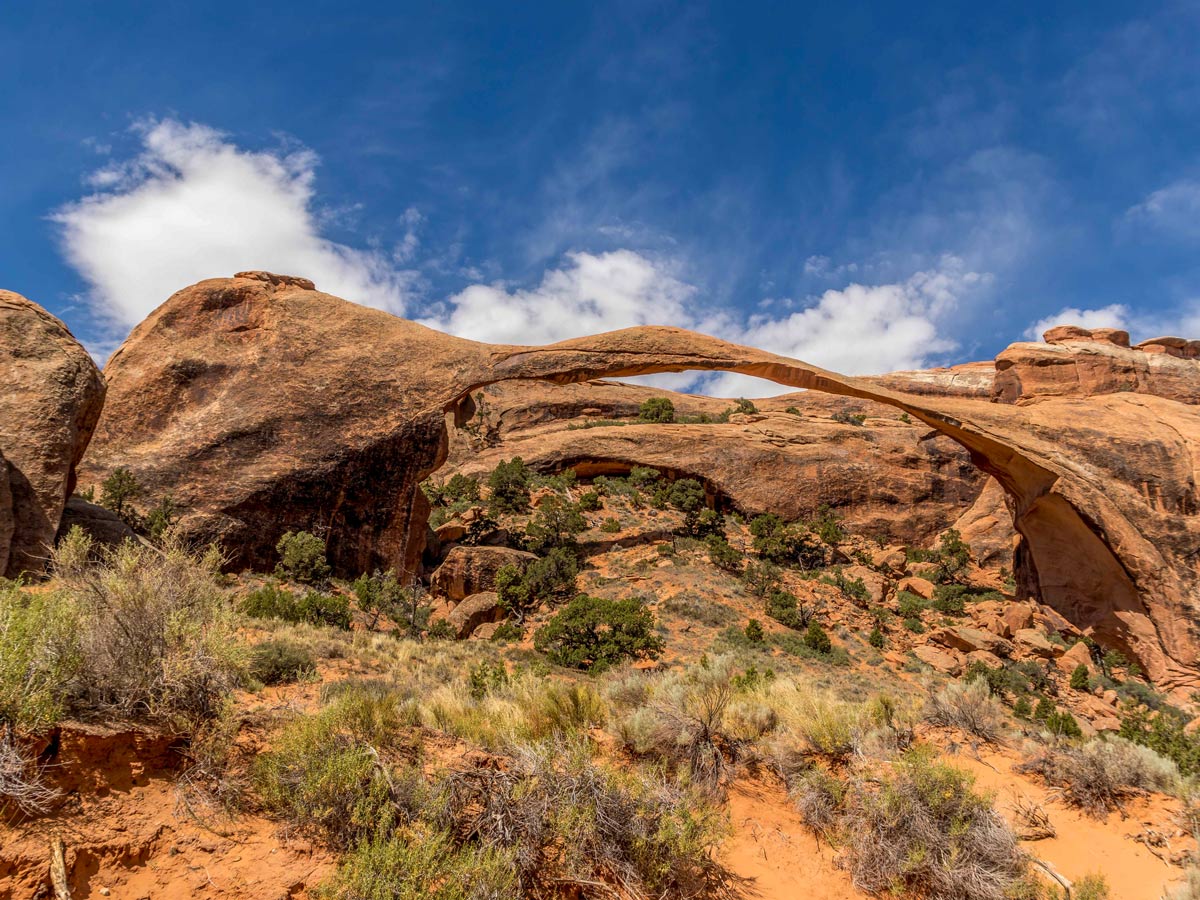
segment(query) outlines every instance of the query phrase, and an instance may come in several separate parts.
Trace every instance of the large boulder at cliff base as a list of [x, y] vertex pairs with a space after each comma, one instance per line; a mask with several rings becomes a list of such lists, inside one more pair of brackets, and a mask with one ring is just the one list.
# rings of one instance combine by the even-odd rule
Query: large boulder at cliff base
[[0, 450], [0, 473], [5, 483], [0, 489], [0, 574], [10, 577], [42, 570], [59, 527], [63, 508], [75, 484], [75, 467], [84, 452], [100, 414], [105, 392], [104, 382], [93, 360], [62, 322], [26, 298], [8, 291], [0, 291]]

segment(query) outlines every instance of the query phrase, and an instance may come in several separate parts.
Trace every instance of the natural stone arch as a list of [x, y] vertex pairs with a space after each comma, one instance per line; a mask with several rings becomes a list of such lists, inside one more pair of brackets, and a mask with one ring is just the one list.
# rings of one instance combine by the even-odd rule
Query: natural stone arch
[[[894, 406], [965, 446], [978, 467], [997, 478], [1010, 496], [1015, 527], [1024, 539], [1022, 583], [1081, 627], [1137, 657], [1157, 683], [1174, 689], [1198, 684], [1194, 602], [1200, 583], [1200, 526], [1193, 505], [1165, 509], [1148, 486], [1168, 458], [1176, 467], [1170, 478], [1190, 483], [1200, 457], [1200, 418], [1197, 407], [1139, 393], [1016, 405], [901, 393], [787, 358], [674, 328], [640, 327], [535, 348], [489, 345], [460, 339], [315, 291], [309, 281], [264, 273], [244, 273], [231, 279], [212, 279], [179, 292], [140, 325], [107, 365], [108, 402], [81, 474], [86, 486], [121, 464], [130, 466], [154, 493], [171, 494], [186, 511], [184, 526], [195, 538], [224, 540], [238, 564], [259, 565], [271, 558], [273, 542], [286, 527], [321, 528], [329, 535], [334, 562], [346, 571], [415, 561], [424, 542], [428, 511], [417, 485], [445, 461], [447, 411], [463, 423], [469, 416], [473, 390], [511, 378], [563, 383], [682, 370], [721, 370], [753, 375], [792, 387], [845, 395]], [[1105, 443], [1114, 435], [1128, 444], [1118, 456]]]

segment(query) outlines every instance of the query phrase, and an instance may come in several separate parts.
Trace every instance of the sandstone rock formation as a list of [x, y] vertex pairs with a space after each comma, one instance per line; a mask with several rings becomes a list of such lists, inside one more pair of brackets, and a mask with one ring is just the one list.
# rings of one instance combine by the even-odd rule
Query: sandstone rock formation
[[[599, 382], [563, 386], [505, 382], [475, 393], [476, 414], [468, 428], [452, 429], [447, 463], [440, 476], [458, 472], [478, 477], [492, 470], [499, 461], [518, 455], [536, 471], [553, 472], [571, 467], [581, 476], [626, 474], [632, 466], [651, 466], [673, 477], [690, 477], [704, 484], [712, 502], [750, 516], [772, 511], [789, 520], [810, 518], [822, 504], [832, 507], [853, 532], [922, 547], [969, 510], [988, 479], [972, 463], [965, 449], [919, 422], [904, 423], [889, 407], [809, 392], [758, 401], [759, 414], [720, 424], [641, 424], [636, 418], [640, 404], [651, 397], [670, 397], [678, 418], [719, 415], [731, 401], [678, 394], [635, 385]], [[844, 424], [830, 417], [836, 411], [867, 414], [864, 426]], [[1003, 528], [1013, 535], [1006, 511]], [[1003, 491], [995, 487], [1003, 511]]]
[[24, 571], [40, 571], [55, 537], [66, 500], [74, 487], [74, 468], [87, 445], [98, 418], [104, 396], [104, 382], [90, 356], [59, 320], [18, 294], [0, 290], [0, 450], [0, 574], [14, 577]]
[[[1021, 402], [982, 402], [977, 398], [901, 393], [867, 380], [842, 377], [809, 364], [672, 328], [635, 328], [536, 348], [488, 345], [462, 340], [318, 292], [301, 279], [246, 272], [238, 277], [205, 281], [176, 294], [139, 326], [106, 367], [111, 395], [83, 472], [94, 481], [121, 464], [130, 466], [152, 493], [170, 493], [185, 511], [184, 526], [194, 536], [223, 540], [241, 564], [273, 564], [273, 543], [286, 528], [322, 530], [340, 571], [357, 572], [388, 564], [411, 570], [425, 538], [427, 510], [416, 485], [443, 462], [447, 448], [444, 415], [464, 425], [475, 415], [473, 392], [507, 378], [562, 383], [687, 369], [736, 371], [791, 386], [888, 404], [958, 442], [1007, 491], [1021, 543], [1016, 560], [1018, 586], [1035, 594], [1101, 641], [1128, 651], [1163, 687], [1199, 686], [1195, 598], [1200, 595], [1200, 533], [1194, 473], [1200, 457], [1200, 410], [1185, 385], [1200, 383], [1196, 360], [1076, 341], [1063, 351], [1079, 370], [1128, 352], [1189, 367], [1190, 378], [1164, 378], [1147, 362], [1146, 390], [1081, 396], [1039, 393], [1015, 362], [996, 372], [1000, 398]], [[1005, 371], [1018, 390], [999, 387]], [[1084, 385], [1108, 383], [1098, 377], [1076, 381]]]
[[1112, 329], [1085, 329], [1073, 326], [1060, 326], [1045, 333], [1045, 343], [1025, 342], [1013, 344], [996, 357], [993, 397], [1005, 403], [1036, 402], [1051, 397], [1085, 398], [1101, 394], [1128, 393], [1155, 395], [1188, 404], [1200, 404], [1200, 380], [1197, 376], [1200, 341], [1188, 341], [1178, 338], [1157, 338], [1130, 348], [1128, 333]]
[[534, 554], [506, 547], [469, 546], [456, 546], [451, 549], [442, 563], [432, 575], [430, 587], [432, 593], [452, 601], [459, 601], [473, 594], [492, 591], [496, 588], [496, 576], [500, 569], [509, 564], [523, 570], [538, 557]]

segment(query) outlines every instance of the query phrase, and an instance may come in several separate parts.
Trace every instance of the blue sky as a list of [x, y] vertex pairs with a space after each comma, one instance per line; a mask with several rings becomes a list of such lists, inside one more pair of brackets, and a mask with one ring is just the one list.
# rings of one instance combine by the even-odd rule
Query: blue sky
[[[0, 286], [23, 293], [59, 315], [101, 356], [171, 291], [204, 277], [261, 267], [312, 277], [320, 288], [478, 339], [534, 343], [633, 323], [683, 324], [856, 374], [988, 357], [1053, 320], [1124, 325], [1138, 338], [1166, 332], [1200, 334], [1200, 4], [1054, 4], [975, 4], [613, 3], [604, 4], [130, 3], [8, 3], [0, 13]], [[751, 389], [737, 378], [672, 381], [722, 394]]]

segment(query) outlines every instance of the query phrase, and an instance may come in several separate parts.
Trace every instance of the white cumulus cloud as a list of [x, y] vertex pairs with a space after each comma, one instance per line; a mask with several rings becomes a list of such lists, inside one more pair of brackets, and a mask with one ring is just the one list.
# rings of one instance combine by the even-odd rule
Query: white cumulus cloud
[[316, 156], [309, 151], [252, 152], [239, 148], [220, 132], [206, 126], [167, 120], [139, 123], [140, 153], [128, 162], [114, 164], [92, 174], [89, 182], [96, 192], [55, 212], [52, 217], [60, 226], [64, 254], [89, 285], [88, 300], [96, 312], [120, 326], [134, 325], [179, 288], [209, 277], [228, 276], [245, 269], [263, 269], [311, 278], [322, 290], [394, 312], [403, 312], [410, 273], [397, 270], [383, 254], [342, 245], [321, 236], [312, 199]]
[[1149, 194], [1145, 199], [1128, 210], [1125, 217], [1132, 223], [1151, 227], [1159, 231], [1183, 239], [1200, 239], [1200, 180], [1181, 179]]
[[1111, 304], [1103, 307], [1092, 309], [1082, 309], [1074, 307], [1067, 307], [1030, 325], [1025, 331], [1025, 336], [1029, 339], [1035, 341], [1041, 340], [1043, 333], [1051, 328], [1061, 325], [1074, 325], [1086, 328], [1108, 328], [1129, 329], [1131, 322], [1131, 312], [1124, 304]]

